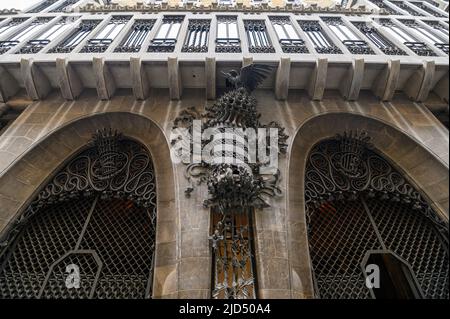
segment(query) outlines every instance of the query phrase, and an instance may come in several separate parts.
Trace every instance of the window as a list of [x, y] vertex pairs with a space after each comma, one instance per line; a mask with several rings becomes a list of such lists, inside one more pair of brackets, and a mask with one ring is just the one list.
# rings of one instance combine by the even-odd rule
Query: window
[[251, 4], [254, 6], [258, 6], [263, 4], [267, 4], [268, 2], [268, 0], [251, 0]]
[[406, 26], [407, 26], [409, 30], [420, 38], [424, 38], [429, 40], [433, 42], [436, 47], [443, 51], [448, 55], [449, 51], [449, 46], [448, 37], [441, 37], [441, 36], [430, 31], [426, 28], [416, 22], [412, 20], [399, 20]]
[[20, 43], [29, 37], [33, 33], [43, 26], [45, 24], [55, 17], [40, 17], [31, 22], [30, 24], [14, 34], [14, 35], [10, 36], [8, 40], [0, 41], [0, 55], [8, 51], [13, 47]]
[[221, 52], [234, 53], [241, 52], [240, 37], [239, 39], [237, 20], [237, 16], [217, 16], [217, 29], [216, 48], [216, 52]]
[[29, 54], [38, 52], [53, 40], [61, 34], [70, 28], [70, 24], [73, 20], [78, 18], [70, 17], [64, 17], [55, 24], [41, 34], [37, 35], [35, 39], [28, 40], [26, 45], [21, 48], [16, 54]]
[[182, 48], [182, 52], [208, 52], [209, 33], [210, 29], [210, 24], [211, 20], [204, 20], [190, 19], [188, 26], [188, 31]]
[[46, 0], [42, 2], [28, 11], [28, 13], [37, 13], [41, 12], [49, 7], [58, 1], [59, 0]]
[[235, 0], [219, 0], [217, 1], [219, 5], [224, 6], [233, 6], [235, 4]]
[[151, 42], [148, 48], [148, 52], [172, 52], [174, 51], [178, 35], [182, 23], [184, 19], [184, 16], [164, 16], [162, 23], [155, 37]]
[[81, 0], [65, 0], [54, 9], [53, 9], [49, 12], [62, 12], [69, 8], [76, 3]]
[[354, 54], [374, 54], [373, 50], [370, 47], [367, 42], [361, 39], [343, 22], [341, 18], [333, 17], [324, 17], [323, 20], [344, 45], [345, 45], [350, 52]]
[[423, 22], [432, 27], [439, 32], [440, 32], [440, 34], [447, 38], [448, 38], [449, 34], [448, 29], [447, 29], [438, 21], [428, 21], [424, 20]]
[[390, 2], [403, 10], [407, 12], [411, 15], [416, 16], [422, 16], [424, 15], [415, 10], [410, 6], [405, 3], [406, 2], [400, 1], [390, 1]]
[[101, 20], [83, 20], [77, 28], [65, 39], [61, 42], [55, 47], [50, 50], [49, 49], [49, 53], [68, 53], [73, 51], [92, 31], [99, 24]]
[[426, 12], [436, 17], [443, 18], [448, 17], [445, 15], [440, 13], [434, 8], [433, 8], [422, 2], [413, 2], [411, 1], [410, 3], [421, 9]]
[[342, 51], [337, 47], [323, 30], [319, 22], [320, 21], [312, 21], [306, 20], [304, 21], [298, 21], [302, 29], [306, 34], [310, 40], [313, 44], [316, 51], [320, 54], [342, 54]]
[[249, 47], [249, 53], [274, 53], [275, 51], [268, 36], [266, 26], [264, 20], [245, 20], [244, 23], [246, 33]]
[[1, 26], [0, 27], [0, 35], [5, 34], [18, 25], [19, 25], [28, 19], [29, 18], [13, 18], [11, 21], [6, 24], [4, 24]]
[[382, 0], [368, 0], [377, 6], [381, 9], [384, 9], [388, 14], [393, 15], [401, 15], [401, 13], [396, 10], [392, 7], [387, 4]]
[[114, 40], [127, 23], [130, 20], [131, 16], [113, 16], [109, 22], [106, 27], [105, 27], [93, 38], [88, 40], [88, 42], [84, 48], [79, 52], [85, 52], [83, 53], [92, 52], [101, 53], [106, 51], [109, 46]]
[[291, 23], [289, 17], [281, 17], [270, 17], [270, 20], [277, 35], [280, 44], [284, 53], [307, 53], [309, 52], [307, 48], [303, 39], [301, 39]]
[[397, 39], [405, 45], [415, 53], [420, 56], [436, 56], [436, 54], [423, 42], [414, 37], [409, 33], [406, 32], [401, 28], [390, 20], [388, 19], [380, 19], [380, 23], [390, 35]]
[[353, 22], [354, 25], [370, 40], [383, 52], [388, 55], [407, 55], [404, 51], [395, 46], [392, 42], [387, 39], [382, 35], [373, 27], [368, 25], [364, 22]]
[[150, 31], [153, 27], [155, 20], [137, 20], [132, 27], [132, 29], [117, 48], [113, 52], [139, 52], [143, 43]]

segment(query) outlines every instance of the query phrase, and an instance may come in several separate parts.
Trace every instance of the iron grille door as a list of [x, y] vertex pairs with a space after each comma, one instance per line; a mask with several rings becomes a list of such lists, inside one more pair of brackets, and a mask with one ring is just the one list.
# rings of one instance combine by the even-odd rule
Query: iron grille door
[[350, 132], [322, 142], [312, 149], [307, 162], [305, 177], [305, 197], [310, 251], [315, 285], [316, 295], [322, 298], [370, 298], [375, 296], [366, 286], [365, 281], [364, 264], [370, 254], [377, 253], [390, 254], [399, 260], [407, 269], [408, 284], [417, 288], [416, 298], [449, 298], [448, 224], [439, 218], [427, 202], [402, 175], [372, 149], [369, 138], [365, 132]]
[[210, 239], [213, 239], [213, 267], [212, 278], [213, 276], [212, 298], [217, 299], [257, 299], [257, 294], [253, 235], [252, 218], [253, 210], [248, 208], [241, 208], [239, 212], [222, 214], [218, 210], [214, 210], [212, 216], [213, 234]]
[[[119, 199], [96, 199], [89, 197], [55, 205], [34, 216], [17, 240], [16, 245], [8, 257], [0, 275], [0, 298], [7, 298], [136, 298], [144, 298], [149, 296], [153, 263], [154, 239], [153, 224], [147, 209], [136, 206], [133, 202]], [[66, 267], [71, 264], [79, 266], [81, 287], [68, 289], [65, 285], [67, 276]]]
[[310, 229], [309, 240], [311, 257], [314, 271], [316, 288], [320, 298], [336, 298], [355, 299], [370, 298], [370, 291], [365, 285], [365, 279], [360, 264], [367, 251], [381, 249], [382, 247], [377, 238], [377, 234], [372, 227], [370, 220], [364, 210], [363, 202], [359, 201], [343, 201], [327, 202], [320, 206], [311, 217], [309, 225]]
[[[19, 217], [0, 243], [0, 298], [150, 298], [151, 292], [155, 247], [156, 203], [156, 185], [152, 162], [147, 150], [137, 143], [126, 139], [116, 132], [104, 130], [96, 133], [90, 147], [70, 161], [43, 189]], [[68, 283], [68, 268], [77, 270], [79, 281]]]
[[387, 249], [391, 250], [404, 259], [410, 264], [421, 287], [425, 298], [449, 298], [449, 264], [448, 255], [442, 242], [440, 236], [433, 225], [428, 222], [424, 216], [404, 203], [392, 201], [382, 201], [370, 199], [367, 203], [376, 225]]

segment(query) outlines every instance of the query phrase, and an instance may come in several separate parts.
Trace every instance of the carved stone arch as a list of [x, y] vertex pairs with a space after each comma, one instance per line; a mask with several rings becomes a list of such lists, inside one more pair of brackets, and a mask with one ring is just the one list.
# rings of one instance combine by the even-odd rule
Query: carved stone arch
[[150, 119], [138, 114], [123, 112], [111, 112], [81, 117], [58, 127], [38, 141], [0, 176], [0, 183], [8, 183], [13, 184], [22, 183], [21, 177], [24, 167], [38, 170], [40, 174], [35, 175], [29, 179], [20, 192], [4, 194], [0, 199], [0, 219], [9, 221], [8, 225], [3, 225], [0, 230], [2, 237], [6, 234], [20, 214], [29, 206], [31, 201], [58, 171], [67, 164], [70, 159], [84, 149], [98, 128], [112, 127], [131, 140], [141, 144], [150, 154], [153, 161], [157, 192], [157, 212], [155, 265], [153, 285], [153, 297], [160, 298], [176, 296], [178, 287], [177, 279], [178, 263], [176, 256], [178, 236], [177, 232], [178, 216], [175, 206], [176, 205], [173, 169], [170, 159], [170, 153], [166, 138], [161, 128]]
[[330, 113], [314, 117], [303, 123], [295, 136], [289, 152], [290, 156], [288, 163], [287, 222], [288, 228], [291, 293], [293, 298], [311, 298], [315, 297], [311, 267], [311, 258], [308, 243], [307, 224], [304, 193], [305, 189], [304, 179], [307, 161], [310, 152], [315, 145], [321, 141], [332, 138], [346, 131], [366, 131], [371, 138], [374, 149], [414, 187], [424, 197], [431, 207], [444, 222], [448, 223], [448, 165], [445, 161], [428, 151], [425, 146], [409, 135], [399, 129], [377, 119], [349, 113]]

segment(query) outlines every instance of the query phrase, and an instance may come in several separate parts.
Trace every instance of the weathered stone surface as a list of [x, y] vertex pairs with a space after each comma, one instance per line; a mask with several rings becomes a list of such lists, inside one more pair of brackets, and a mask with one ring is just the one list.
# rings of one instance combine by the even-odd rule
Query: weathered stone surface
[[[181, 100], [171, 102], [168, 90], [150, 90], [148, 100], [135, 101], [134, 96], [112, 96], [108, 101], [99, 101], [94, 90], [85, 89], [76, 101], [66, 101], [58, 94], [50, 93], [45, 101], [36, 102], [29, 106], [0, 138], [0, 230], [4, 230], [34, 192], [71, 156], [81, 148], [98, 128], [113, 127], [144, 144], [149, 150], [154, 161], [157, 184], [157, 251], [154, 281], [154, 298], [204, 297], [210, 297], [211, 279], [211, 250], [207, 238], [210, 228], [210, 211], [202, 206], [202, 202], [208, 192], [204, 185], [196, 188], [189, 199], [184, 196], [185, 187], [189, 184], [184, 177], [185, 165], [171, 163], [169, 139], [173, 120], [181, 110], [195, 105], [201, 112], [207, 104], [204, 91], [186, 89]], [[367, 91], [360, 91], [357, 103], [345, 101], [339, 91], [326, 91], [321, 101], [310, 101], [306, 92], [290, 90], [286, 101], [277, 101], [273, 92], [266, 90], [255, 91], [262, 122], [276, 120], [286, 128], [289, 146], [288, 153], [279, 157], [279, 167], [282, 179], [279, 186], [284, 192], [283, 197], [270, 200], [271, 207], [255, 211], [255, 227], [258, 283], [260, 297], [272, 297], [312, 298], [313, 293], [304, 209], [303, 180], [307, 155], [314, 144], [345, 130], [366, 129], [372, 137], [375, 147], [398, 167], [429, 198], [432, 205], [444, 218], [448, 218], [448, 132], [422, 104], [412, 102], [403, 95], [394, 95], [391, 102], [383, 103]]]

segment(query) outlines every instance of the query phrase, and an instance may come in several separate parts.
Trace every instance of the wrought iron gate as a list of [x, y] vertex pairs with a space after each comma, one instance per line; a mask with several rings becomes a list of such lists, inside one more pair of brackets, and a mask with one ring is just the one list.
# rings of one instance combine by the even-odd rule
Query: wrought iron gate
[[235, 214], [227, 213], [223, 214], [216, 209], [212, 215], [213, 234], [211, 237], [213, 244], [213, 265], [212, 280], [213, 285], [212, 294], [212, 298], [217, 299], [257, 299], [257, 293], [255, 263], [252, 220], [253, 209], [249, 208], [243, 208], [239, 211], [235, 211]]
[[371, 149], [371, 145], [366, 135], [350, 133], [321, 143], [314, 147], [310, 154], [307, 165], [305, 180], [305, 193], [309, 240], [316, 294], [320, 298], [369, 298], [374, 297], [366, 286], [363, 261], [370, 251], [382, 251], [394, 254], [403, 260], [409, 268], [423, 298], [449, 298], [449, 290], [448, 225], [440, 219], [423, 198], [391, 165]]
[[152, 163], [148, 153], [142, 146], [135, 142], [123, 139], [120, 135], [109, 131], [101, 131], [95, 136], [92, 146], [67, 164], [39, 194], [17, 221], [3, 241], [3, 248], [0, 255], [0, 298], [150, 298], [151, 292], [155, 243], [156, 205], [155, 182]]

